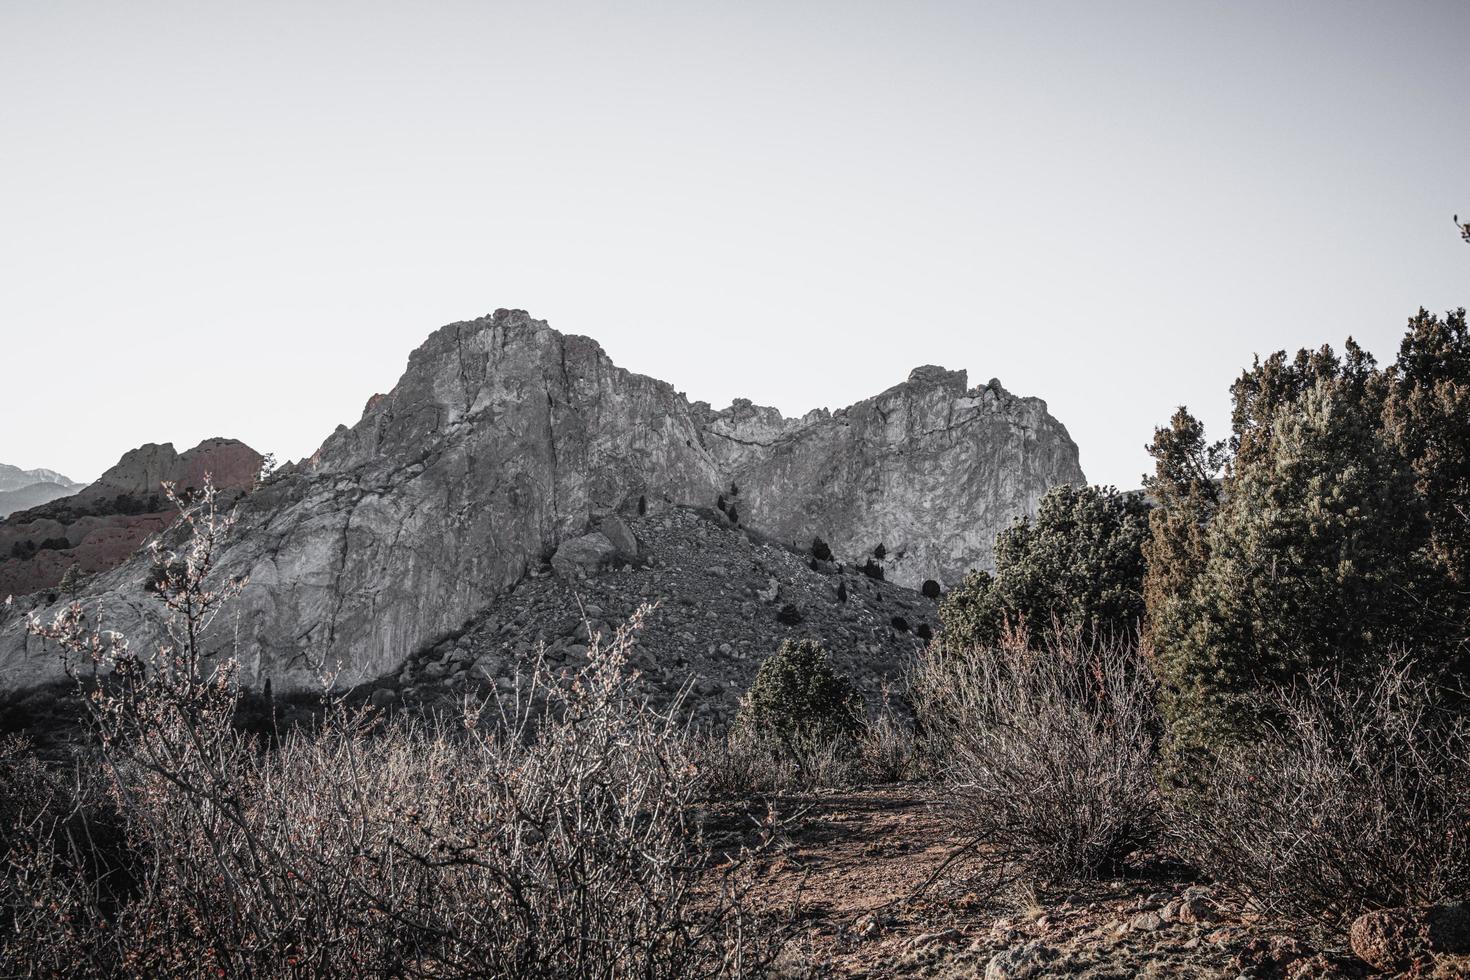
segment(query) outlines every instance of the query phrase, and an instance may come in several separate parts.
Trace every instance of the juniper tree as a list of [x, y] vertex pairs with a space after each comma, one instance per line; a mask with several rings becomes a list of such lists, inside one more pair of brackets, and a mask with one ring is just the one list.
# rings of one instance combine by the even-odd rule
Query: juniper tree
[[1045, 494], [1034, 518], [1022, 517], [995, 538], [995, 574], [973, 570], [941, 603], [940, 611], [946, 642], [963, 645], [994, 643], [1007, 626], [1025, 621], [1046, 629], [1054, 623], [1089, 638], [1124, 634], [1135, 629], [1143, 612], [1143, 544], [1148, 532], [1148, 505], [1139, 495], [1121, 493], [1112, 487], [1060, 486]]

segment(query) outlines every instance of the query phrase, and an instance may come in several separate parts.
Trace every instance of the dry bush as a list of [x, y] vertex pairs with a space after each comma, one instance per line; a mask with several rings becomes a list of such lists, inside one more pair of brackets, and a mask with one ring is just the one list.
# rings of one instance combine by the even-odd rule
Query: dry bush
[[108, 785], [137, 867], [125, 893], [101, 888], [93, 862], [58, 833], [59, 820], [34, 821], [8, 847], [0, 887], [7, 895], [0, 959], [15, 973], [78, 976], [341, 976], [648, 977], [735, 976], [759, 972], [779, 947], [782, 932], [745, 914], [748, 865], [732, 854], [715, 870], [700, 824], [702, 786], [675, 707], [660, 713], [635, 692], [625, 658], [641, 614], [607, 643], [593, 642], [587, 668], [567, 680], [540, 666], [503, 702], [467, 705], [461, 723], [382, 724], [381, 715], [331, 704], [320, 727], [288, 732], [270, 748], [230, 724], [240, 695], [234, 662], [205, 659], [202, 636], [222, 605], [244, 582], [215, 582], [213, 551], [230, 526], [208, 487], [200, 501], [181, 505], [188, 541], [180, 551], [157, 553], [159, 596], [170, 612], [170, 639], [149, 655], [135, 656], [120, 637], [90, 629], [78, 605], [34, 629], [106, 678], [89, 699]]
[[1470, 898], [1470, 718], [1440, 707], [1434, 686], [1415, 676], [1412, 662], [1397, 657], [1366, 685], [1349, 685], [1325, 674], [1307, 678], [1295, 688], [1266, 696], [1265, 713], [1279, 720], [1247, 744], [1221, 754], [1201, 770], [1198, 789], [1171, 797], [1172, 821], [1180, 846], [1199, 866], [1267, 913], [1303, 924], [1338, 925], [1374, 908], [1430, 904]]
[[1031, 648], [1024, 633], [1010, 633], [994, 646], [955, 650], [931, 647], [912, 670], [911, 692], [927, 763], [944, 792], [944, 809], [955, 827], [978, 847], [976, 852], [994, 873], [1056, 880], [1091, 877], [1112, 870], [1153, 835], [1157, 807], [1153, 771], [1157, 730], [1153, 681], [1136, 647], [1119, 643], [1082, 644], [1074, 635], [1053, 634], [1043, 648]]
[[848, 789], [867, 783], [884, 783], [910, 778], [915, 772], [916, 745], [912, 721], [905, 711], [895, 706], [888, 691], [878, 709], [864, 720], [859, 720], [856, 707], [852, 708], [853, 727], [849, 730], [774, 731], [752, 723], [750, 714], [742, 714], [728, 732], [708, 734], [698, 740], [699, 754], [698, 767], [710, 798], [735, 801], [755, 796], [807, 793], [820, 790]]
[[726, 733], [709, 734], [700, 739], [697, 765], [708, 797], [720, 800], [741, 800], [754, 796], [806, 793], [818, 790], [848, 788], [864, 781], [863, 767], [851, 737], [822, 737], [798, 735], [780, 739], [761, 734], [746, 725], [736, 724]]

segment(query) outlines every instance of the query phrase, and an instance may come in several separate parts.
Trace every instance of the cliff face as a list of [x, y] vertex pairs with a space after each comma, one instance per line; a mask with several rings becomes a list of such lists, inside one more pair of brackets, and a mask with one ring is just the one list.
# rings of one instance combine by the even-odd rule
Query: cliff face
[[777, 411], [740, 402], [721, 412], [701, 412], [705, 443], [740, 491], [735, 499], [741, 519], [781, 539], [805, 544], [820, 534], [840, 558], [859, 562], [882, 543], [887, 557], [883, 563], [887, 579], [915, 588], [929, 577], [953, 585], [972, 567], [991, 567], [993, 538], [1019, 514], [1033, 512], [1042, 494], [1057, 484], [1084, 482], [1075, 444], [1040, 399], [1014, 397], [993, 380], [984, 387], [968, 388], [966, 373], [931, 366], [915, 369], [904, 383], [837, 413], [813, 412], [799, 419], [784, 420]]
[[[1081, 479], [1075, 447], [1037, 399], [1015, 399], [994, 386], [967, 392], [964, 375], [927, 367], [885, 394], [838, 413], [815, 412], [797, 421], [742, 402], [721, 413], [688, 401], [668, 384], [616, 368], [593, 340], [559, 334], [521, 311], [442, 327], [411, 355], [407, 370], [391, 393], [373, 398], [356, 426], [339, 428], [310, 460], [287, 467], [241, 503], [241, 522], [219, 562], [220, 574], [249, 574], [250, 582], [219, 638], [241, 657], [248, 681], [271, 679], [277, 690], [316, 686], [321, 669], [338, 670], [338, 683], [353, 683], [397, 670], [408, 657], [485, 613], [504, 590], [544, 563], [558, 545], [614, 513], [657, 512], [672, 505], [709, 506], [735, 482], [741, 522], [785, 540], [805, 543], [819, 533], [846, 559], [885, 543], [891, 579], [915, 583], [930, 575], [953, 580], [969, 565], [988, 561], [990, 535], [1055, 483]], [[139, 556], [90, 583], [88, 604], [102, 621], [143, 643], [155, 628], [156, 604], [141, 592], [148, 562]], [[0, 627], [0, 689], [24, 686], [56, 675], [55, 657], [25, 637], [14, 612]]]

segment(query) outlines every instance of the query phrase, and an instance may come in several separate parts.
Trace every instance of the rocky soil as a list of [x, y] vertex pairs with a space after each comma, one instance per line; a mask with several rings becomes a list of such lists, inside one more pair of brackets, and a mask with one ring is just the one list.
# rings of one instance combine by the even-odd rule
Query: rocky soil
[[[1470, 946], [1453, 953], [1412, 949], [1420, 955], [1380, 969], [1354, 955], [1358, 945], [1345, 933], [1307, 934], [1250, 914], [1221, 890], [1190, 878], [1181, 868], [1145, 855], [1121, 878], [1073, 888], [1011, 888], [998, 893], [980, 868], [962, 861], [926, 889], [919, 889], [964, 841], [937, 814], [931, 792], [919, 784], [896, 784], [776, 801], [791, 818], [786, 837], [766, 865], [756, 896], [760, 908], [780, 916], [795, 910], [799, 924], [784, 963], [787, 976], [867, 978], [914, 977], [1019, 980], [1058, 977], [1110, 980], [1137, 978], [1217, 978], [1249, 980], [1340, 980], [1408, 976], [1446, 980], [1470, 976]], [[729, 823], [738, 827], [744, 814], [734, 814]]]

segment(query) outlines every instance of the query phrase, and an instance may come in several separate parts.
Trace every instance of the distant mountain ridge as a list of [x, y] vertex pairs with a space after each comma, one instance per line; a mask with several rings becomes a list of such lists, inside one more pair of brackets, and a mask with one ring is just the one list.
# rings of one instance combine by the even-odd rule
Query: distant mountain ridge
[[0, 491], [0, 520], [11, 514], [27, 510], [70, 495], [77, 489], [73, 486], [52, 482], [41, 482], [31, 484], [12, 490]]
[[0, 463], [0, 491], [13, 491], [37, 484], [48, 483], [78, 489], [84, 485], [73, 480], [51, 469], [41, 468], [26, 470], [10, 464]]
[[0, 520], [14, 512], [25, 510], [74, 493], [84, 486], [53, 470], [45, 468], [25, 470], [13, 465], [0, 463]]

